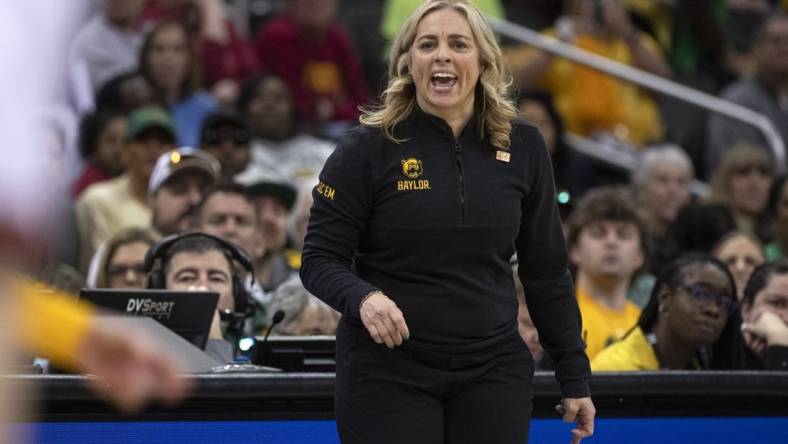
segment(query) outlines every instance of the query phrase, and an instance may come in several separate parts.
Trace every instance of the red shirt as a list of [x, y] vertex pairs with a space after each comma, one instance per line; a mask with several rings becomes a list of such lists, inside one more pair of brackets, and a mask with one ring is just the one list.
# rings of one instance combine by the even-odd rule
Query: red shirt
[[[240, 87], [248, 80], [258, 74], [260, 65], [253, 45], [244, 36], [240, 35], [231, 21], [225, 19], [227, 38], [225, 42], [212, 41], [201, 37], [198, 30], [192, 30], [194, 47], [203, 77], [204, 87], [209, 88], [221, 79], [231, 79], [238, 83]], [[200, 14], [195, 5], [185, 5], [163, 6], [153, 1], [148, 1], [141, 15], [141, 20], [149, 27], [162, 20], [176, 20], [186, 24], [188, 14]]]
[[112, 176], [108, 174], [94, 163], [91, 162], [86, 165], [85, 169], [80, 177], [73, 185], [73, 194], [76, 199], [87, 187], [94, 183], [104, 181], [112, 178]]
[[255, 75], [259, 73], [259, 62], [253, 45], [238, 33], [231, 21], [226, 21], [227, 26], [228, 38], [226, 42], [222, 43], [205, 39], [200, 39], [197, 46], [202, 67], [202, 72], [204, 76], [205, 85], [209, 87], [220, 80], [225, 79], [232, 79], [242, 87], [244, 83]]
[[358, 106], [365, 103], [367, 99], [359, 56], [345, 32], [337, 25], [332, 25], [321, 39], [309, 39], [300, 31], [292, 18], [286, 13], [267, 22], [256, 34], [255, 45], [262, 67], [280, 76], [291, 91], [296, 108], [303, 118], [312, 122], [317, 121], [316, 110], [317, 99], [323, 97], [329, 99], [333, 105], [333, 113], [327, 120], [332, 121], [354, 120], [359, 115]]

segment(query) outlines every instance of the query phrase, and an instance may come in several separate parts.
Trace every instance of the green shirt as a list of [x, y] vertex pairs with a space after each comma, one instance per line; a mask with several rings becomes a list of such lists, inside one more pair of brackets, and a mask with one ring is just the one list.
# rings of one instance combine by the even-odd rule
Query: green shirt
[[764, 249], [766, 256], [768, 262], [772, 262], [783, 258], [784, 256], [778, 243], [776, 241], [770, 243], [766, 245]]

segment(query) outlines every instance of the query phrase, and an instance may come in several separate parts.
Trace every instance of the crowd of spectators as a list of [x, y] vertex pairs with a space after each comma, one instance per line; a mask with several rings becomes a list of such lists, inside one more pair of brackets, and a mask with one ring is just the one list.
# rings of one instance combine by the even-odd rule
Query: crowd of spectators
[[[418, 0], [295, 0], [267, 2], [274, 12], [254, 20], [233, 14], [234, 2], [218, 0], [101, 0], [70, 43], [67, 106], [78, 123], [78, 135], [62, 146], [73, 146], [83, 161], [68, 192], [70, 199], [63, 226], [69, 253], [43, 268], [42, 278], [50, 280], [53, 269], [92, 288], [146, 288], [149, 284], [143, 265], [146, 252], [164, 236], [196, 231], [219, 237], [245, 251], [255, 269], [251, 276], [222, 254], [222, 245], [203, 239], [175, 245], [164, 265], [168, 288], [216, 288], [223, 294], [211, 339], [228, 338], [219, 311], [232, 308], [227, 285], [243, 285], [253, 301], [243, 334], [264, 334], [277, 310], [285, 311], [285, 321], [274, 328], [274, 334], [334, 334], [339, 314], [306, 292], [298, 277], [301, 248], [318, 173], [344, 131], [357, 123], [360, 107], [371, 106], [384, 87], [383, 51]], [[788, 318], [784, 251], [788, 251], [788, 184], [765, 139], [755, 128], [720, 115], [691, 109], [670, 98], [506, 38], [504, 51], [513, 77], [512, 97], [521, 116], [540, 130], [550, 155], [583, 321], [583, 335], [594, 370], [626, 370], [672, 368], [784, 368]], [[611, 60], [714, 94], [765, 115], [788, 142], [788, 2], [771, 0], [566, 0], [562, 1], [480, 0], [475, 2], [489, 15], [514, 21]], [[631, 171], [574, 148], [570, 134], [632, 152], [638, 164]], [[518, 292], [520, 332], [542, 368], [548, 368], [527, 310], [528, 295]], [[175, 277], [185, 256], [199, 265], [190, 282]]]

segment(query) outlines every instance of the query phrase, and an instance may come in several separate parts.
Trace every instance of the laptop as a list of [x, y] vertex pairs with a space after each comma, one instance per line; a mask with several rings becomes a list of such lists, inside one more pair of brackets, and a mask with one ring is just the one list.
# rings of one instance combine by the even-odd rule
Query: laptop
[[152, 318], [197, 347], [204, 351], [211, 325], [218, 302], [219, 294], [215, 292], [195, 292], [160, 290], [102, 289], [83, 289], [80, 294], [80, 298], [101, 308], [121, 313], [128, 316], [140, 316]]

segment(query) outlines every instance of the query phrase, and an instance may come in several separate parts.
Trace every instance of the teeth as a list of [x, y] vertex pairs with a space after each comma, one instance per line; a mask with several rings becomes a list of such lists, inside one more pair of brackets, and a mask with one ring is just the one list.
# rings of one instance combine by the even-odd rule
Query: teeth
[[433, 76], [433, 77], [438, 78], [444, 78], [451, 79], [455, 78], [455, 76], [451, 74], [447, 73], [435, 73]]

